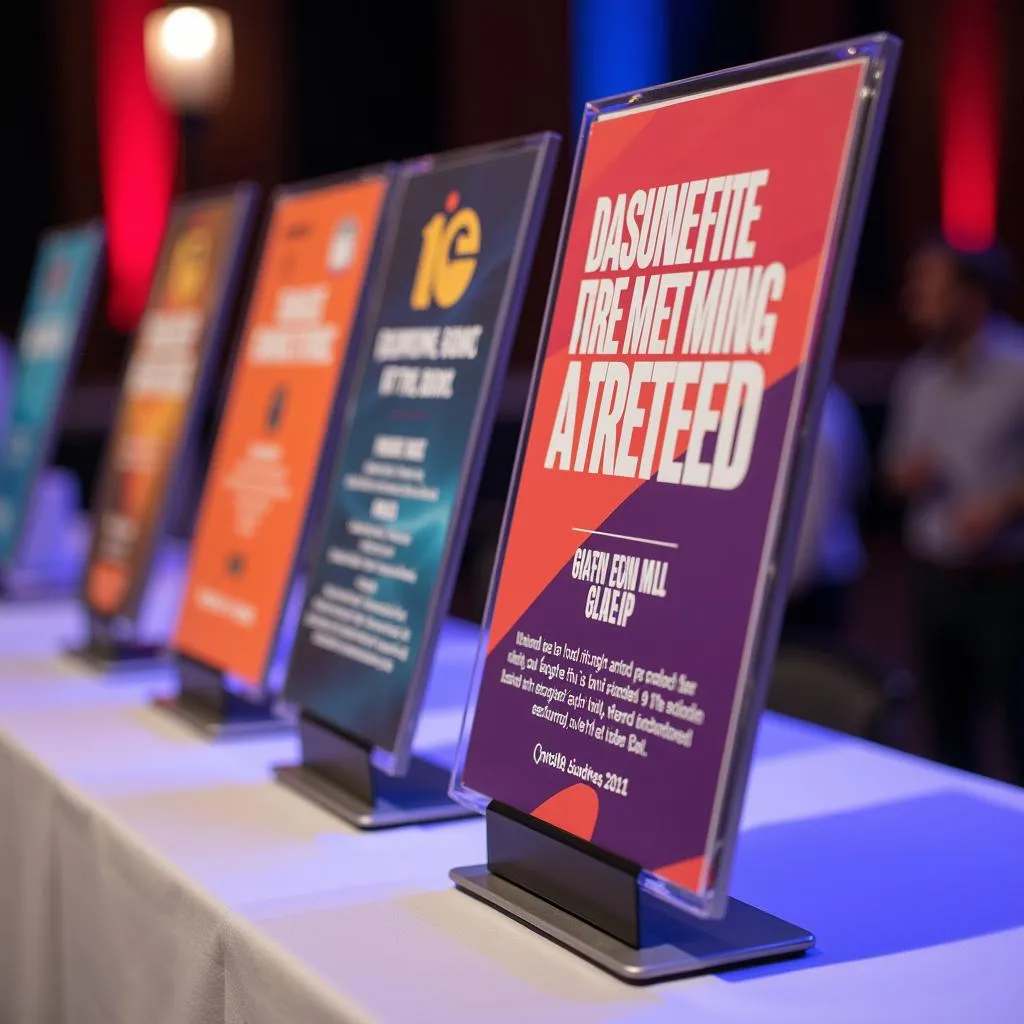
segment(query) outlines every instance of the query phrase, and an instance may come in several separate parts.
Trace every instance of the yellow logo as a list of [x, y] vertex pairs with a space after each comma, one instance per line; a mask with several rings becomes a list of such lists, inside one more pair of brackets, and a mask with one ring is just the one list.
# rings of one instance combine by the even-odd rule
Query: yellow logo
[[211, 231], [203, 226], [196, 226], [187, 230], [175, 244], [170, 257], [166, 288], [168, 301], [174, 306], [187, 306], [199, 302], [212, 270], [214, 239]]
[[459, 208], [460, 198], [459, 192], [453, 191], [445, 198], [444, 211], [434, 215], [423, 229], [421, 251], [410, 297], [411, 308], [420, 311], [428, 309], [432, 303], [446, 310], [458, 302], [466, 292], [476, 271], [481, 245], [481, 225], [477, 213], [469, 207]]

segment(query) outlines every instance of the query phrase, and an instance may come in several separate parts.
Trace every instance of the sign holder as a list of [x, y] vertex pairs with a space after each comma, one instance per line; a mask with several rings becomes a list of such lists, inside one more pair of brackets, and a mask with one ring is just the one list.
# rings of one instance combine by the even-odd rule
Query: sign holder
[[[48, 487], [44, 475], [50, 466], [59, 417], [91, 329], [102, 280], [106, 243], [102, 221], [94, 220], [74, 227], [58, 228], [44, 234], [40, 242], [39, 256], [41, 260], [48, 244], [60, 244], [63, 238], [92, 238], [92, 258], [84, 285], [68, 353], [55, 391], [50, 413], [33, 459], [25, 513], [21, 515], [9, 547], [10, 557], [0, 568], [0, 601], [44, 600], [62, 596], [74, 588], [74, 581], [77, 577], [77, 563], [73, 561], [70, 571], [63, 571], [40, 559], [38, 548], [54, 544], [68, 546], [76, 508], [63, 508], [61, 501], [71, 489], [75, 496], [69, 504], [79, 503], [77, 479], [53, 481], [58, 485], [74, 483], [73, 487]], [[63, 533], [64, 537], [52, 538], [52, 529]], [[25, 520], [42, 520], [31, 525]], [[77, 558], [77, 552], [70, 552], [72, 558]], [[40, 525], [46, 532], [38, 533]]]
[[[256, 213], [260, 187], [244, 181], [229, 188], [190, 193], [171, 206], [186, 212], [210, 200], [231, 199], [236, 205], [233, 227], [224, 257], [223, 278], [218, 297], [208, 314], [199, 345], [199, 366], [192, 383], [180, 436], [171, 455], [166, 490], [170, 490], [187, 463], [195, 442], [198, 428], [198, 415], [210, 387], [215, 362], [233, 313], [236, 290], [246, 262], [247, 244]], [[141, 565], [134, 571], [137, 591], [115, 613], [107, 614], [93, 607], [88, 599], [86, 579], [82, 586], [82, 601], [86, 614], [86, 638], [84, 643], [65, 650], [65, 657], [101, 674], [151, 670], [165, 666], [167, 658], [164, 643], [143, 638], [139, 631], [139, 609], [150, 595], [149, 576], [160, 542], [166, 539], [166, 526], [171, 502], [165, 501], [156, 515], [151, 534], [140, 555]], [[101, 496], [110, 487], [113, 472], [112, 452], [108, 449]]]
[[365, 830], [434, 822], [469, 817], [473, 813], [447, 797], [448, 769], [413, 755], [406, 772], [396, 776], [386, 774], [373, 765], [373, 747], [354, 737], [347, 736], [338, 728], [303, 710], [299, 718], [299, 735], [303, 759], [299, 765], [275, 767], [275, 775], [278, 780], [348, 823]]
[[[449, 798], [447, 769], [411, 754], [412, 738], [443, 621], [447, 612], [486, 449], [526, 285], [557, 154], [558, 135], [545, 134], [456, 151], [406, 163], [400, 170], [393, 197], [381, 265], [374, 287], [373, 314], [367, 318], [367, 331], [383, 310], [388, 265], [394, 258], [401, 200], [414, 173], [470, 166], [505, 153], [533, 150], [537, 153], [509, 264], [508, 281], [495, 318], [489, 362], [469, 437], [474, 439], [466, 454], [415, 669], [405, 694], [401, 720], [388, 750], [376, 739], [350, 731], [299, 703], [300, 764], [275, 767], [277, 779], [353, 826], [368, 830], [465, 818], [475, 813]], [[347, 439], [343, 432], [329, 492], [333, 491]], [[360, 377], [368, 364], [370, 344], [362, 346]], [[328, 524], [325, 517], [318, 550], [326, 549]], [[345, 427], [351, 428], [356, 402], [350, 401]]]
[[87, 610], [87, 642], [80, 647], [68, 649], [66, 657], [81, 663], [99, 673], [106, 673], [118, 671], [144, 671], [159, 668], [167, 662], [162, 644], [152, 642], [144, 642], [136, 636], [133, 622], [126, 623], [116, 619], [102, 616], [91, 610]]
[[799, 954], [814, 946], [814, 936], [800, 928], [733, 898], [721, 919], [702, 919], [679, 910], [640, 886], [640, 868], [510, 808], [492, 803], [485, 812], [488, 864], [454, 869], [450, 874], [458, 889], [492, 906], [629, 983], [649, 982]]
[[228, 739], [277, 733], [293, 729], [292, 723], [277, 713], [273, 699], [268, 695], [253, 696], [228, 689], [223, 673], [216, 669], [178, 654], [176, 659], [180, 688], [179, 693], [172, 697], [154, 701], [156, 706], [173, 714], [186, 722], [209, 739]]
[[[730, 897], [726, 891], [759, 716], [764, 703], [810, 471], [813, 443], [838, 339], [900, 47], [898, 38], [882, 34], [587, 104], [542, 338], [549, 335], [592, 122], [605, 113], [723, 91], [765, 80], [859, 60], [865, 64], [838, 201], [832, 246], [826, 253], [826, 286], [814, 320], [817, 348], [784, 497], [784, 513], [770, 543], [772, 584], [759, 607], [751, 668], [741, 679], [740, 709], [727, 759], [710, 869], [714, 892], [709, 900], [599, 846], [480, 793], [462, 780], [486, 658], [484, 643], [464, 724], [451, 795], [486, 815], [487, 864], [453, 869], [449, 875], [458, 889], [482, 901], [627, 982], [646, 983], [800, 954], [815, 945], [813, 934]], [[545, 342], [539, 354], [514, 483], [517, 489], [544, 362]], [[490, 628], [515, 497], [509, 504], [485, 622], [485, 639]]]
[[[282, 712], [266, 680], [258, 690], [230, 685], [228, 674], [216, 667], [178, 652], [172, 652], [179, 683], [179, 691], [170, 697], [154, 699], [154, 706], [181, 719], [209, 740], [227, 740], [292, 731], [295, 726], [292, 716]], [[287, 641], [287, 631], [283, 624], [287, 616], [287, 607], [279, 618], [276, 651]], [[270, 660], [271, 666], [277, 660], [276, 653]]]
[[[155, 700], [155, 706], [180, 718], [210, 740], [225, 740], [290, 731], [295, 728], [294, 716], [280, 710], [268, 678], [274, 665], [285, 658], [295, 627], [291, 611], [297, 589], [301, 589], [300, 567], [304, 559], [312, 524], [317, 521], [326, 491], [323, 469], [328, 464], [334, 448], [334, 437], [358, 352], [356, 344], [361, 327], [364, 303], [360, 292], [356, 297], [352, 321], [324, 433], [319, 466], [311, 487], [307, 511], [290, 566], [284, 598], [276, 616], [271, 651], [258, 687], [232, 686], [228, 672], [180, 649], [174, 651], [180, 686], [179, 694]], [[262, 260], [273, 231], [275, 212], [280, 202], [317, 193], [333, 186], [356, 185], [376, 179], [382, 182], [385, 191], [380, 213], [371, 233], [361, 292], [372, 279], [379, 257], [378, 244], [393, 176], [393, 165], [385, 164], [279, 187], [272, 197], [258, 251]], [[245, 337], [252, 325], [244, 322], [239, 328], [241, 336], [225, 386], [230, 387], [245, 353]], [[260, 272], [257, 266], [244, 305], [245, 317], [249, 316], [259, 288]], [[222, 402], [222, 420], [228, 406]]]

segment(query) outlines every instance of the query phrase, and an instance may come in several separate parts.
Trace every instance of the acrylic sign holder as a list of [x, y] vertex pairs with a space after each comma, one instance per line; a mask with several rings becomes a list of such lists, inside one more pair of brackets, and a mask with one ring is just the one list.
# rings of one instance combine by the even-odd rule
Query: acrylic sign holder
[[[593, 844], [463, 787], [458, 766], [452, 794], [486, 814], [487, 864], [453, 869], [449, 875], [458, 888], [629, 983], [647, 983], [798, 955], [815, 945], [812, 933], [727, 896], [713, 912], [659, 878]], [[815, 374], [787, 499], [789, 510], [775, 555], [781, 593], [795, 547], [793, 503], [806, 490], [812, 444], [801, 443], [814, 434], [836, 346], [900, 44], [894, 37], [882, 34], [587, 105], [570, 202], [575, 197], [590, 121], [602, 113], [725, 89], [860, 58], [868, 65], [855, 116], [854, 141], [845, 172], [833, 251], [830, 289], [822, 298]], [[758, 659], [744, 687], [744, 704], [735, 741], [729, 752], [726, 805], [716, 863], [726, 879], [732, 858], [759, 715], [764, 701], [784, 599], [777, 592], [761, 612], [762, 636]], [[563, 228], [561, 263], [572, 205]], [[473, 692], [467, 722], [471, 722], [477, 693]], [[459, 757], [465, 756], [466, 731]]]

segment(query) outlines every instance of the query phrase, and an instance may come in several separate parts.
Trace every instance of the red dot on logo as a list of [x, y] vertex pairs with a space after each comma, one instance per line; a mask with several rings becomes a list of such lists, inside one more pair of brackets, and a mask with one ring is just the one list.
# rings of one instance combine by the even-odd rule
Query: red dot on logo
[[444, 209], [448, 214], [452, 214], [459, 206], [461, 200], [460, 193], [454, 190], [449, 192], [444, 201]]

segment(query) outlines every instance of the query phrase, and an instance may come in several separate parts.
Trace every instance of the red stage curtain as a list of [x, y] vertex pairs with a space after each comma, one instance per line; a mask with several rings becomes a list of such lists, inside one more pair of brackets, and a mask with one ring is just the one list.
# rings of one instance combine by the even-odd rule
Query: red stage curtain
[[95, 0], [97, 36], [97, 90], [100, 173], [109, 243], [109, 318], [113, 326], [128, 332], [135, 326], [143, 310], [173, 191], [177, 158], [177, 131], [175, 117], [161, 105], [150, 88], [146, 76], [143, 43], [144, 16], [160, 5], [156, 0]]
[[994, 0], [946, 0], [941, 105], [942, 220], [944, 233], [949, 243], [966, 250], [980, 251], [990, 245], [995, 237], [998, 193], [1001, 46], [997, 40], [998, 24]]

